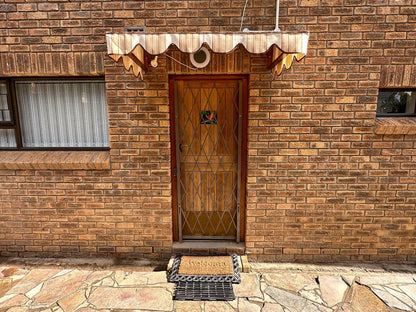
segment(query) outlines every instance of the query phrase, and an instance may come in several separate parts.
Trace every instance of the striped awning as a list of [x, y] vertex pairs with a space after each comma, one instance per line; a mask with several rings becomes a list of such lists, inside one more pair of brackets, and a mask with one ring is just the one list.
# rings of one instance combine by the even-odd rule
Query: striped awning
[[249, 53], [264, 53], [272, 49], [272, 66], [273, 77], [279, 76], [284, 68], [290, 68], [294, 59], [299, 61], [306, 55], [309, 33], [303, 32], [264, 31], [256, 32], [249, 32], [211, 33], [131, 33], [110, 33], [106, 35], [107, 39], [107, 51], [110, 57], [117, 61], [122, 58], [124, 66], [128, 71], [131, 68], [134, 74], [142, 79], [145, 65], [144, 60], [145, 51], [150, 54], [156, 56], [165, 53], [169, 46], [174, 45], [181, 51], [185, 53], [195, 53], [205, 44], [215, 53], [231, 53], [238, 45], [242, 45]]

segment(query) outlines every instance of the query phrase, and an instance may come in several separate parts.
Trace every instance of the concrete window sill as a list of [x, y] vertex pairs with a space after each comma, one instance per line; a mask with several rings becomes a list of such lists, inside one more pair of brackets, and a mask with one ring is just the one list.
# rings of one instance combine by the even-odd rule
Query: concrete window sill
[[376, 119], [375, 130], [375, 134], [399, 135], [402, 134], [416, 134], [416, 117], [402, 117], [398, 118], [378, 117]]
[[29, 169], [38, 170], [48, 169], [55, 170], [101, 170], [110, 169], [110, 155], [108, 151], [0, 151], [0, 169], [7, 169], [16, 170], [21, 169], [25, 170]]

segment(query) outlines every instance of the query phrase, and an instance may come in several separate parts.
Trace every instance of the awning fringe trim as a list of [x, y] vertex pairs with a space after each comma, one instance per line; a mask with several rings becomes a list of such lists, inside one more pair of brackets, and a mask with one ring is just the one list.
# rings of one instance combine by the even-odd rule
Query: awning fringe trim
[[287, 32], [273, 31], [271, 32], [248, 32], [226, 33], [192, 33], [180, 34], [176, 33], [166, 34], [131, 33], [107, 34], [107, 47], [109, 56], [117, 62], [122, 58], [124, 67], [128, 70], [132, 69], [135, 76], [143, 80], [145, 51], [152, 55], [159, 55], [165, 52], [171, 45], [175, 45], [179, 50], [185, 53], [193, 53], [199, 50], [205, 43], [214, 53], [231, 53], [237, 46], [242, 45], [250, 53], [258, 54], [267, 52], [272, 47], [272, 67], [273, 79], [281, 74], [284, 68], [289, 69], [293, 63], [293, 59], [300, 60], [306, 56], [309, 34], [305, 32], [293, 33], [295, 32]]

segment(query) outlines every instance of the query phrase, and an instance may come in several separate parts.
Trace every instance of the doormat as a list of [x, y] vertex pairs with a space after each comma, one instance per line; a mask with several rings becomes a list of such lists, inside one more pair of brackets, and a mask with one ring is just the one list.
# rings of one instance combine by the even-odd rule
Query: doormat
[[182, 256], [178, 272], [179, 274], [183, 274], [208, 275], [231, 275], [234, 273], [232, 260], [230, 256], [212, 256], [208, 257], [194, 256]]
[[168, 282], [175, 282], [174, 300], [212, 301], [231, 301], [235, 299], [232, 283], [241, 283], [241, 279], [239, 269], [239, 260], [237, 255], [234, 254], [230, 256], [175, 256], [171, 270], [168, 274]]
[[172, 269], [167, 279], [171, 282], [222, 282], [235, 283], [239, 284], [241, 281], [239, 269], [239, 261], [237, 255], [234, 254], [230, 256], [176, 256], [173, 262]]
[[235, 296], [233, 290], [232, 283], [201, 282], [177, 282], [175, 289], [174, 300], [209, 301], [230, 301], [235, 300]]

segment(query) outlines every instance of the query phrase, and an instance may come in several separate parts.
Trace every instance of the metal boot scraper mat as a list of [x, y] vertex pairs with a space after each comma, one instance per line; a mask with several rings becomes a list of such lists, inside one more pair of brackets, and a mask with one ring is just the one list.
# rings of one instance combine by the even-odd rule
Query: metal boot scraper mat
[[235, 300], [235, 296], [233, 290], [232, 283], [228, 282], [176, 282], [175, 289], [174, 300], [179, 300], [208, 301], [230, 301]]

